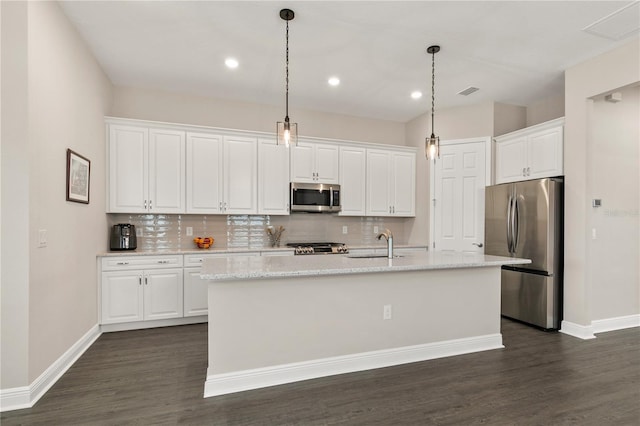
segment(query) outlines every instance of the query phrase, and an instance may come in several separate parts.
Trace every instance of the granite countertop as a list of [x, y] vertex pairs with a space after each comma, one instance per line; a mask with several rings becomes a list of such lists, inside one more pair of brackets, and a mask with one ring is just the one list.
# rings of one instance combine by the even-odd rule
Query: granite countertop
[[[295, 249], [285, 246], [279, 247], [242, 248], [222, 248], [212, 247], [208, 249], [178, 249], [156, 250], [149, 251], [143, 250], [134, 250], [108, 251], [97, 254], [97, 257], [126, 256], [142, 256], [165, 255], [186, 255], [197, 254], [195, 255], [210, 254], [239, 253], [276, 252], [292, 251]], [[371, 246], [364, 246], [348, 245], [350, 250], [386, 250], [386, 242], [379, 245]], [[426, 245], [407, 245], [397, 244], [393, 246], [397, 249], [410, 248], [417, 248], [426, 249]]]
[[317, 256], [297, 256], [294, 261], [289, 257], [242, 257], [211, 259], [205, 259], [203, 263], [201, 277], [209, 280], [220, 281], [288, 277], [306, 277], [322, 275], [335, 275], [380, 272], [452, 269], [485, 267], [524, 264], [531, 263], [529, 259], [512, 258], [469, 253], [443, 252], [425, 252], [412, 254], [391, 259], [385, 258], [354, 258], [347, 255]]

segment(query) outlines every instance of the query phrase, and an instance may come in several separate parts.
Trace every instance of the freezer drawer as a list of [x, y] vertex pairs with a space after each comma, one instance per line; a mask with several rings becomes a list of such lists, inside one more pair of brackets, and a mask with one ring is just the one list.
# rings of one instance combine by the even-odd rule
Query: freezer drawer
[[559, 281], [556, 277], [540, 275], [503, 269], [501, 281], [501, 315], [525, 322], [547, 329], [558, 329], [560, 318], [560, 289]]

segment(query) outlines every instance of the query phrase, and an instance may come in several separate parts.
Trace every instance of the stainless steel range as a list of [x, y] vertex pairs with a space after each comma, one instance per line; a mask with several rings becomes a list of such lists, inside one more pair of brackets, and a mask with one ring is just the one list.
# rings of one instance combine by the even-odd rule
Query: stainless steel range
[[347, 245], [342, 243], [324, 242], [318, 242], [310, 243], [288, 243], [287, 246], [290, 247], [295, 248], [295, 255], [331, 254], [345, 254], [349, 253]]

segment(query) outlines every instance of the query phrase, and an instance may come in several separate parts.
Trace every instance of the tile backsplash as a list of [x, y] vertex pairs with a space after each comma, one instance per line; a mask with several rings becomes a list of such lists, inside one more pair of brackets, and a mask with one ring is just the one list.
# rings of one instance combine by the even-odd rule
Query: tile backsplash
[[[249, 215], [175, 215], [153, 214], [107, 214], [109, 227], [119, 223], [129, 223], [136, 226], [138, 233], [138, 251], [175, 250], [194, 249], [193, 237], [198, 236], [205, 237], [210, 236], [215, 238], [214, 248], [263, 248], [271, 246], [266, 230], [268, 226], [285, 227], [281, 240], [282, 248], [289, 242], [301, 242], [324, 241], [339, 242], [354, 246], [361, 245], [384, 245], [384, 243], [375, 239], [374, 227], [381, 231], [388, 227], [393, 233], [396, 244], [406, 243], [405, 228], [406, 218], [372, 217], [347, 217], [325, 214], [294, 214], [287, 216]], [[193, 236], [187, 236], [187, 227], [192, 227]], [[347, 233], [343, 234], [343, 227], [347, 227]]]

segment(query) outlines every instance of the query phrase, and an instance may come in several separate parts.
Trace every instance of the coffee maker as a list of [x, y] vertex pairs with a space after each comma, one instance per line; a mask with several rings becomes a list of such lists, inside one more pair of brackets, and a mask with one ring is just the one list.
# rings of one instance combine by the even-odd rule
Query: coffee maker
[[134, 225], [130, 224], [115, 224], [112, 229], [110, 239], [110, 249], [115, 251], [126, 250], [135, 250], [137, 246], [136, 230]]

